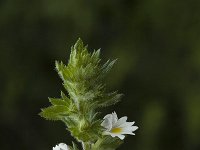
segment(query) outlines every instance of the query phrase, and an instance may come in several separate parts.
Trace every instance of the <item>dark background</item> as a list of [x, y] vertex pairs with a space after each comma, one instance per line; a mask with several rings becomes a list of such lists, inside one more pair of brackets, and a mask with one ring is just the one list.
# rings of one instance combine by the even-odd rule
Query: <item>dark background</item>
[[129, 136], [124, 143], [119, 149], [130, 150], [200, 150], [200, 4], [199, 0], [100, 0], [98, 1], [90, 0], [2, 0], [0, 2], [0, 146], [2, 150], [50, 150], [56, 144], [62, 142], [70, 144], [73, 139], [66, 130], [63, 123], [46, 121], [38, 115], [40, 108], [48, 106], [49, 104], [47, 97], [60, 97], [60, 90], [63, 90], [62, 84], [54, 68], [54, 60], [61, 60], [66, 63], [70, 52], [70, 48], [80, 36], [88, 46], [90, 50], [101, 48], [102, 52], [101, 56], [104, 61], [110, 58], [118, 58], [118, 62], [113, 69], [108, 78], [108, 85], [110, 89], [118, 90], [125, 94], [122, 101], [116, 105], [105, 110], [102, 116], [115, 110], [120, 117], [127, 115], [129, 121], [135, 120], [140, 129], [136, 131], [136, 136]]

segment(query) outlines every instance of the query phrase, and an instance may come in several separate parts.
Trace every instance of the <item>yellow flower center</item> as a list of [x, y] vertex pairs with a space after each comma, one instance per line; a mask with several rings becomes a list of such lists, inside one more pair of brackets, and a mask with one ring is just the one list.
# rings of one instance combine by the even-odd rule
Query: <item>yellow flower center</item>
[[123, 130], [120, 128], [114, 128], [110, 131], [113, 133], [119, 133]]

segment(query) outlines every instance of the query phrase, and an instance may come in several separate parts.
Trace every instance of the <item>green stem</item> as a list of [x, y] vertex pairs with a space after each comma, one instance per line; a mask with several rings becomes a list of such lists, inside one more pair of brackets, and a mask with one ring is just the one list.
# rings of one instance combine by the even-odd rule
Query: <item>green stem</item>
[[90, 150], [91, 149], [90, 144], [86, 142], [82, 142], [82, 144], [83, 150]]

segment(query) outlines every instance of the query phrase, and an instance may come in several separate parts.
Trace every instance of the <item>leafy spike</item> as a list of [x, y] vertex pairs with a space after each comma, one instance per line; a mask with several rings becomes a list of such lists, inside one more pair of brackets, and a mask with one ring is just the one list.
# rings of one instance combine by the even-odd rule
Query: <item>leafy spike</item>
[[[88, 143], [93, 143], [93, 147], [92, 150], [97, 150], [98, 147], [102, 147], [100, 150], [106, 149], [106, 146], [110, 145], [114, 145], [114, 147], [108, 147], [112, 150], [119, 145], [119, 141], [115, 140], [110, 140], [110, 143], [106, 141], [107, 139], [102, 138], [102, 131], [101, 120], [97, 119], [97, 114], [96, 109], [102, 107], [110, 106], [121, 100], [122, 94], [118, 94], [117, 92], [107, 92], [105, 81], [105, 78], [115, 64], [116, 60], [109, 60], [103, 64], [101, 64], [100, 53], [100, 49], [94, 50], [91, 54], [88, 50], [88, 45], [85, 46], [82, 40], [79, 38], [75, 44], [75, 45], [71, 47], [71, 52], [67, 66], [61, 61], [55, 61], [55, 68], [58, 74], [62, 80], [64, 88], [67, 92], [67, 97], [61, 90], [61, 98], [48, 98], [52, 106], [42, 109], [39, 115], [49, 120], [60, 120], [64, 122], [67, 127], [67, 129], [78, 141], [82, 141]], [[72, 148], [69, 149], [78, 150], [77, 146], [74, 143]], [[101, 138], [101, 141], [97, 140]]]

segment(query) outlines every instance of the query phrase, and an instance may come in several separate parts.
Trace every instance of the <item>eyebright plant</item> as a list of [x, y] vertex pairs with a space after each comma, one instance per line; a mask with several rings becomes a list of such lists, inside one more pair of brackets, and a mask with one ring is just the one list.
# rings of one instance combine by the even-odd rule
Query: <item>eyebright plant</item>
[[[116, 112], [106, 115], [103, 119], [99, 117], [99, 111], [103, 108], [114, 104], [120, 101], [122, 94], [120, 94], [116, 91], [110, 92], [106, 89], [105, 78], [110, 71], [114, 64], [115, 64], [116, 60], [109, 60], [103, 64], [101, 63], [100, 54], [100, 49], [92, 51], [92, 53], [88, 52], [88, 47], [84, 45], [81, 39], [78, 39], [74, 46], [71, 47], [71, 52], [69, 60], [67, 65], [60, 61], [55, 62], [56, 69], [59, 75], [63, 82], [63, 86], [67, 92], [67, 94], [61, 91], [61, 98], [49, 98], [51, 106], [42, 109], [39, 115], [43, 117], [48, 120], [61, 121], [66, 125], [67, 129], [76, 140], [82, 144], [82, 150], [114, 150], [122, 144], [126, 134], [134, 135], [133, 131], [134, 131], [139, 127], [133, 126], [134, 122], [127, 122], [127, 116], [118, 119]], [[79, 150], [78, 146], [72, 141], [72, 146], [61, 143], [52, 148], [54, 150]]]

